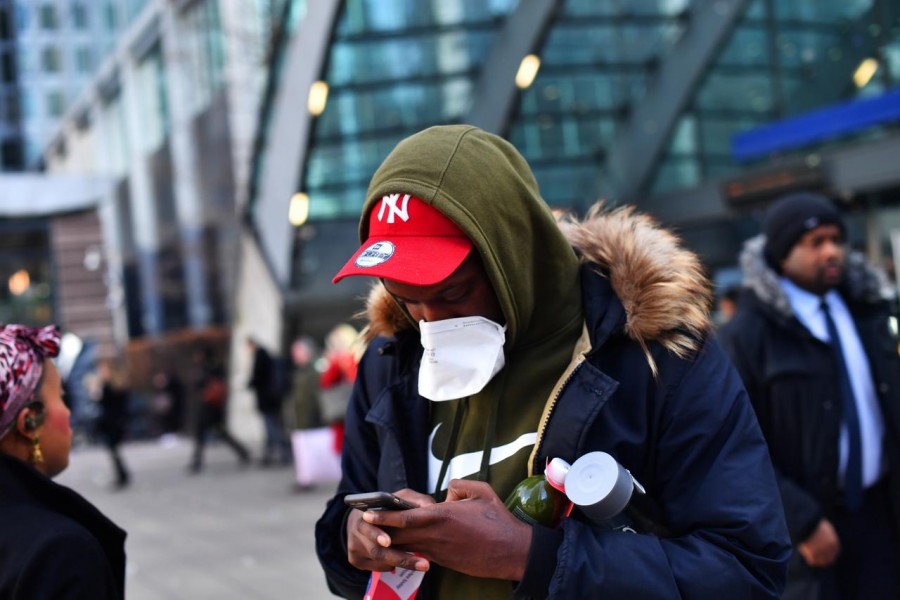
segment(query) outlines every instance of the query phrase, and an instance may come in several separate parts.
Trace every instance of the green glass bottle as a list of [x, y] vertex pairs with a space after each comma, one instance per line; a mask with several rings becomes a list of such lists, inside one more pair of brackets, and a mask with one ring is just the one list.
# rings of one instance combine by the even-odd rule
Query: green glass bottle
[[538, 524], [553, 528], [557, 527], [567, 512], [570, 504], [564, 492], [554, 487], [548, 480], [544, 473], [525, 478], [513, 489], [505, 503], [506, 507], [518, 518], [527, 524]]

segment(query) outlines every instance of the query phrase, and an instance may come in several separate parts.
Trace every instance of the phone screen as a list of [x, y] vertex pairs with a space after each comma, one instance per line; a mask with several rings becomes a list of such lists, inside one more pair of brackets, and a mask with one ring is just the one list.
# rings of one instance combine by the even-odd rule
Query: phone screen
[[360, 510], [403, 510], [415, 508], [415, 506], [388, 492], [369, 492], [365, 493], [353, 494], [345, 496], [344, 501], [347, 505]]

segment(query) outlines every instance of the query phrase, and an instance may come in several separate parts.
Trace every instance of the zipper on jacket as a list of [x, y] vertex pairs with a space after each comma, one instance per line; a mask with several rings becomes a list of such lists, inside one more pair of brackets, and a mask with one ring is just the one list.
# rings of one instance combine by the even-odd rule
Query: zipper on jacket
[[585, 326], [581, 336], [576, 344], [575, 350], [576, 354], [558, 381], [550, 397], [547, 401], [539, 424], [537, 436], [533, 451], [528, 460], [528, 476], [534, 475], [534, 460], [540, 452], [545, 432], [557, 402], [562, 393], [574, 375], [584, 362], [586, 355], [591, 350], [590, 339]]

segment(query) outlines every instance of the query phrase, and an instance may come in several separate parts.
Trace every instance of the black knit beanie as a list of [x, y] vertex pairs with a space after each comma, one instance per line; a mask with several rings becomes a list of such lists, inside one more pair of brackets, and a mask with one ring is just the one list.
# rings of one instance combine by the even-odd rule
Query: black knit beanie
[[780, 273], [779, 263], [788, 255], [793, 247], [805, 233], [822, 225], [831, 224], [838, 225], [845, 236], [846, 230], [840, 214], [830, 200], [819, 194], [803, 192], [781, 197], [768, 208], [763, 223], [763, 232], [766, 237], [764, 256], [770, 267]]

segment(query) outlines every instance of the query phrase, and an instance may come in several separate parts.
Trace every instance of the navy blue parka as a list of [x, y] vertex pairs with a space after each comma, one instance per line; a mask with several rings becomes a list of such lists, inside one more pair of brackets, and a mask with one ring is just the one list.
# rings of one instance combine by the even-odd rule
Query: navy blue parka
[[[656, 343], [650, 347], [660, 373], [655, 379], [642, 348], [625, 334], [626, 311], [607, 280], [589, 266], [583, 268], [584, 305], [592, 349], [579, 362], [552, 409], [532, 466], [539, 473], [547, 457], [561, 457], [571, 462], [589, 451], [602, 450], [614, 456], [647, 488], [648, 494], [637, 506], [665, 536], [608, 531], [588, 523], [576, 512], [558, 531], [535, 526], [533, 547], [525, 579], [516, 586], [516, 597], [586, 598], [777, 598], [783, 586], [790, 544], [767, 449], [738, 375], [713, 337], [707, 337], [694, 359], [680, 359]], [[347, 417], [342, 482], [316, 528], [317, 550], [332, 591], [348, 598], [362, 597], [369, 576], [347, 563], [344, 495], [354, 492], [408, 488], [426, 492], [427, 401], [417, 394], [417, 357], [422, 352], [414, 330], [374, 342], [363, 357]], [[427, 578], [419, 597], [428, 598]]]

